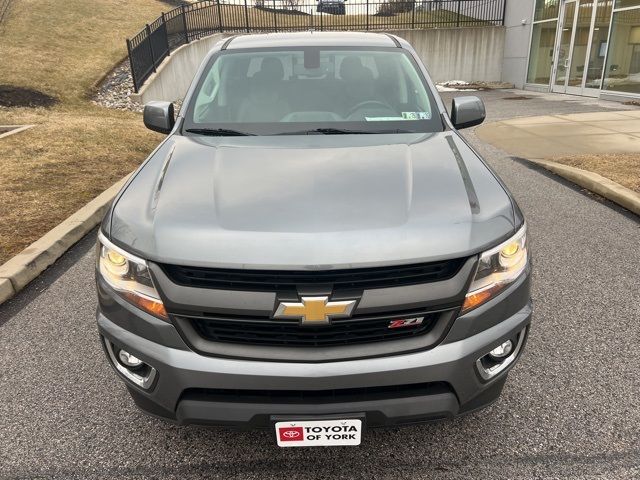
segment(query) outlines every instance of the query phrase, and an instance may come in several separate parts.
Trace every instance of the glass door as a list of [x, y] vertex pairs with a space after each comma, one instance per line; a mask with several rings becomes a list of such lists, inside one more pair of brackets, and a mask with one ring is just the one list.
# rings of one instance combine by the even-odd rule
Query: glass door
[[611, 10], [611, 0], [568, 0], [563, 4], [561, 22], [561, 32], [557, 40], [552, 91], [577, 95], [598, 96], [606, 48], [606, 41]]
[[563, 5], [560, 23], [560, 30], [557, 41], [556, 52], [554, 66], [554, 74], [552, 86], [552, 92], [567, 93], [568, 75], [570, 68], [576, 21], [576, 6], [577, 0], [568, 0]]
[[566, 92], [570, 94], [580, 95], [584, 95], [584, 77], [588, 70], [588, 54], [592, 36], [594, 4], [594, 0], [579, 0], [575, 17], [574, 30], [574, 35], [570, 65], [567, 74], [567, 83]]
[[588, 52], [586, 72], [584, 82], [583, 95], [598, 96], [602, 85], [602, 80], [604, 69], [604, 64], [608, 47], [607, 43], [609, 34], [610, 23], [612, 15], [612, 2], [609, 0], [598, 0], [594, 9], [594, 15]]

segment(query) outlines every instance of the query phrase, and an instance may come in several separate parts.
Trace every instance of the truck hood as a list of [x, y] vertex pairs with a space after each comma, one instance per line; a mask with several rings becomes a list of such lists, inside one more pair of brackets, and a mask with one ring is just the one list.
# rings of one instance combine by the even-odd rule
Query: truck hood
[[169, 137], [139, 169], [121, 193], [112, 210], [109, 235], [114, 242], [148, 259], [171, 264], [236, 268], [316, 269], [347, 268], [430, 261], [469, 255], [492, 246], [515, 230], [513, 208], [509, 195], [488, 168], [453, 131], [430, 134], [249, 137]]

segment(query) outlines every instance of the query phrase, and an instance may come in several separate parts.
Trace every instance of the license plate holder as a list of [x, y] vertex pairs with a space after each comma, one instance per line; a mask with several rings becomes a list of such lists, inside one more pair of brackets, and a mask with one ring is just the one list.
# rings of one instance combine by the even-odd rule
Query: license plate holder
[[271, 416], [271, 421], [278, 446], [285, 448], [292, 447], [337, 446], [355, 446], [360, 445], [365, 425], [365, 415], [361, 413], [323, 416], [310, 416], [306, 415], [292, 416]]

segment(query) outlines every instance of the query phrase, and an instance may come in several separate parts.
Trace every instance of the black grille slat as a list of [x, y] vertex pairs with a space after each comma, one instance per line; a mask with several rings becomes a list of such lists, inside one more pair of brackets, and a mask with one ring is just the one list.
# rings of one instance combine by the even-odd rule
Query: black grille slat
[[[329, 325], [317, 326], [304, 326], [296, 322], [285, 323], [266, 320], [253, 320], [237, 322], [217, 318], [203, 317], [188, 317], [193, 327], [200, 336], [209, 341], [270, 346], [312, 346], [316, 347], [368, 343], [412, 337], [428, 333], [443, 313], [442, 311], [431, 311], [392, 316], [365, 318], [336, 321]], [[394, 319], [424, 317], [423, 323], [417, 326], [389, 329], [389, 322]]]
[[441, 382], [428, 383], [367, 387], [327, 390], [250, 390], [228, 389], [188, 389], [184, 391], [181, 400], [185, 399], [203, 401], [217, 401], [239, 403], [269, 403], [273, 402], [282, 403], [306, 403], [313, 404], [356, 401], [360, 401], [364, 398], [368, 400], [377, 400], [441, 394], [452, 392], [451, 388], [448, 384]]
[[313, 271], [237, 270], [167, 265], [160, 265], [164, 272], [175, 283], [186, 286], [221, 289], [231, 289], [243, 291], [276, 291], [311, 285], [332, 285], [334, 290], [349, 289], [381, 288], [441, 281], [453, 277], [464, 263], [464, 258], [423, 264], [360, 269]]

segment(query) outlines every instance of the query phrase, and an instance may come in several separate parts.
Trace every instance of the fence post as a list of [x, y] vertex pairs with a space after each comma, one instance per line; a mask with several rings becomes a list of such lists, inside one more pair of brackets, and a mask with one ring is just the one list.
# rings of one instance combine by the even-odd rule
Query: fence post
[[456, 23], [456, 27], [459, 27], [460, 25], [461, 4], [461, 2], [462, 1], [458, 0], [457, 5], [457, 14]]
[[369, 28], [369, 0], [366, 0], [366, 29], [368, 32]]
[[164, 33], [166, 44], [166, 50], [167, 56], [170, 56], [170, 52], [169, 39], [168, 32], [166, 24], [165, 13], [163, 12], [161, 13], [162, 23], [162, 28], [164, 29]]
[[246, 32], [248, 33], [250, 32], [249, 21], [248, 9], [247, 0], [244, 0], [245, 15], [246, 27]]
[[134, 63], [132, 55], [132, 51], [131, 42], [128, 38], [126, 41], [127, 45], [127, 49], [129, 58], [131, 72], [133, 85], [134, 85], [134, 92], [138, 94], [138, 84], [134, 67]]
[[181, 7], [181, 11], [184, 31], [186, 43], [190, 42], [189, 38], [189, 34], [187, 26], [186, 15], [186, 8], [184, 4]]
[[223, 27], [221, 9], [221, 5], [220, 0], [217, 0], [217, 6], [219, 25], [219, 31], [222, 32], [223, 32]]
[[505, 21], [507, 4], [507, 0], [503, 0], [503, 9], [502, 14], [501, 25], [503, 26], [505, 25]]
[[277, 32], [277, 15], [276, 4], [276, 0], [273, 0], [274, 21], [274, 31]]
[[149, 52], [150, 54], [153, 71], [156, 72], [156, 64], [154, 56], [153, 48], [151, 40], [151, 34], [150, 25], [146, 24], [145, 28], [147, 35], [147, 40], [149, 48]]
[[415, 27], [415, 18], [416, 4], [416, 0], [412, 0], [412, 15], [411, 28], [414, 29]]

